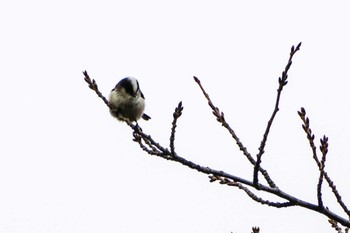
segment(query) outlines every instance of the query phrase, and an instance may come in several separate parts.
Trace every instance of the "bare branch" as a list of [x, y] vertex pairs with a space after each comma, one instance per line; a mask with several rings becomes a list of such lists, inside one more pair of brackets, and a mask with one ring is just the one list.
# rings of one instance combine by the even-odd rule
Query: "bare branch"
[[273, 194], [281, 198], [286, 200], [286, 202], [280, 203], [276, 203], [260, 199], [260, 198], [249, 193], [249, 190], [243, 188], [242, 184], [255, 188], [257, 187], [252, 182], [238, 176], [227, 173], [223, 171], [216, 170], [209, 167], [203, 166], [195, 163], [177, 155], [175, 151], [173, 155], [168, 149], [162, 147], [156, 142], [152, 138], [151, 136], [145, 134], [137, 128], [135, 126], [134, 130], [134, 134], [138, 134], [143, 140], [147, 139], [146, 140], [152, 143], [152, 145], [156, 145], [156, 147], [160, 151], [157, 153], [150, 153], [163, 158], [169, 160], [180, 163], [183, 165], [195, 170], [199, 171], [199, 172], [217, 177], [225, 178], [233, 182], [239, 183], [239, 185], [234, 185], [240, 188], [247, 193], [249, 197], [258, 202], [264, 204], [270, 204], [270, 206], [279, 207], [300, 206], [320, 213], [330, 218], [335, 220], [345, 226], [350, 226], [350, 221], [347, 220], [339, 216], [327, 209], [321, 208], [317, 205], [304, 201], [288, 194], [277, 188], [272, 188], [268, 186], [262, 185], [259, 186], [259, 190], [265, 191], [265, 192]]
[[[216, 117], [217, 121], [221, 123], [223, 127], [225, 127], [231, 135], [232, 137], [236, 142], [239, 148], [250, 162], [253, 166], [257, 163], [240, 140], [234, 131], [226, 121], [224, 117], [224, 113], [220, 112], [219, 108], [214, 105], [209, 96], [201, 84], [200, 80], [196, 77], [194, 77], [195, 82], [198, 84], [208, 102], [208, 104], [212, 110], [212, 112]], [[276, 184], [273, 181], [266, 170], [259, 166], [259, 170], [263, 175], [271, 188], [277, 188]]]
[[245, 192], [250, 198], [259, 203], [262, 204], [278, 208], [293, 206], [295, 205], [294, 203], [287, 201], [289, 202], [282, 202], [284, 203], [278, 202], [273, 202], [266, 200], [263, 199], [259, 197], [252, 192], [246, 187], [240, 183], [234, 181], [227, 178], [211, 175], [212, 176], [209, 176], [211, 182], [219, 181], [220, 184], [228, 185], [229, 186], [233, 186], [237, 187]]
[[[165, 158], [171, 157], [171, 154], [169, 150], [161, 146], [160, 144], [153, 140], [151, 136], [144, 133], [142, 131], [140, 127], [135, 127], [132, 125], [128, 125], [134, 130], [133, 133], [134, 139], [140, 138], [151, 148], [149, 150], [153, 152], [148, 154], [150, 154], [159, 156]], [[134, 141], [139, 143], [140, 146], [143, 150], [142, 142], [141, 144], [139, 139], [138, 140], [134, 140]]]
[[158, 155], [159, 151], [158, 149], [153, 146], [152, 145], [152, 144], [148, 142], [150, 141], [146, 141], [144, 142], [148, 145], [146, 146], [144, 145], [142, 139], [142, 137], [140, 135], [133, 133], [134, 139], [132, 140], [136, 142], [140, 145], [141, 149], [142, 149], [148, 153], [148, 154], [153, 155]]
[[[312, 131], [310, 127], [310, 122], [308, 117], [306, 117], [306, 112], [304, 108], [302, 107], [300, 111], [298, 111], [298, 113], [303, 122], [303, 123], [302, 127], [306, 134], [307, 134], [307, 138], [308, 140], [313, 153], [313, 157], [320, 171], [321, 171], [322, 167], [322, 165], [318, 158], [316, 150], [316, 145], [315, 147], [314, 140], [315, 136], [312, 133]], [[335, 184], [334, 183], [329, 176], [325, 170], [324, 172], [324, 166], [323, 168], [323, 175], [328, 184], [336, 198], [337, 201], [342, 208], [343, 210], [348, 216], [350, 219], [350, 212], [348, 208], [343, 201], [341, 196], [336, 188]], [[327, 144], [327, 148], [322, 148], [322, 145], [321, 148], [321, 152], [328, 152], [328, 146]], [[324, 160], [326, 159], [325, 157]]]
[[281, 93], [283, 89], [283, 88], [288, 82], [287, 80], [288, 76], [288, 72], [290, 68], [292, 63], [292, 59], [295, 53], [300, 49], [301, 43], [301, 42], [297, 45], [296, 49], [292, 46], [288, 62], [283, 72], [282, 71], [282, 76], [278, 79], [279, 81], [279, 86], [277, 91], [277, 95], [274, 109], [272, 114], [269, 120], [266, 128], [259, 148], [259, 152], [257, 155], [257, 159], [255, 165], [254, 163], [253, 181], [256, 186], [258, 185], [258, 171], [261, 163], [262, 155], [264, 154], [264, 150], [270, 130], [271, 127], [276, 115], [279, 110], [279, 105]]
[[307, 138], [308, 140], [313, 153], [313, 158], [315, 161], [318, 167], [320, 167], [321, 166], [319, 161], [318, 158], [315, 144], [314, 143], [315, 136], [312, 133], [312, 129], [311, 131], [309, 119], [310, 118], [306, 117], [306, 112], [304, 108], [302, 107], [300, 111], [298, 111], [298, 113], [303, 122], [303, 123], [302, 127], [306, 134], [307, 134]]
[[[348, 216], [350, 220], [350, 212], [348, 208], [343, 201], [341, 196], [338, 191], [334, 183], [330, 178], [327, 173], [328, 172], [324, 172], [324, 176], [326, 180], [329, 185], [329, 186], [332, 190], [332, 191], [335, 196], [337, 201], [342, 208], [344, 212], [348, 215]], [[349, 225], [344, 225], [350, 227], [350, 223]]]
[[[223, 113], [212, 102], [209, 96], [204, 89], [199, 79], [194, 77], [195, 80], [201, 89], [215, 117], [228, 131], [242, 152], [254, 167], [254, 176], [253, 181], [232, 174], [195, 163], [178, 155], [175, 150], [175, 137], [177, 122], [183, 111], [182, 102], [179, 103], [174, 112], [170, 138], [170, 149], [166, 148], [161, 145], [149, 135], [145, 134], [139, 126], [127, 122], [133, 131], [133, 139], [146, 153], [160, 157], [164, 159], [176, 162], [202, 173], [210, 176], [211, 182], [218, 181], [222, 184], [237, 187], [242, 190], [253, 200], [259, 203], [279, 208], [293, 206], [299, 206], [323, 214], [337, 224], [339, 223], [347, 227], [344, 232], [348, 232], [350, 225], [350, 221], [338, 215], [324, 207], [322, 196], [322, 185], [323, 179], [325, 179], [345, 213], [350, 217], [350, 213], [343, 201], [333, 182], [330, 178], [325, 170], [326, 155], [328, 151], [328, 138], [324, 136], [321, 140], [321, 148], [322, 156], [321, 161], [319, 161], [314, 140], [314, 136], [310, 128], [309, 120], [303, 107], [298, 113], [303, 122], [303, 128], [313, 152], [313, 157], [319, 169], [320, 174], [317, 191], [318, 204], [309, 203], [280, 190], [272, 180], [267, 172], [260, 166], [262, 157], [271, 126], [279, 108], [280, 95], [284, 86], [287, 84], [288, 72], [292, 63], [292, 56], [301, 48], [299, 43], [296, 47], [292, 46], [289, 60], [279, 80], [279, 86], [274, 110], [269, 121], [259, 148], [256, 162], [254, 159], [243, 145], [234, 131], [226, 121]], [[85, 70], [84, 72], [84, 80], [89, 84], [89, 88], [93, 90], [104, 102], [110, 108], [108, 101], [99, 90], [95, 80], [91, 79]], [[248, 187], [268, 193], [283, 199], [285, 202], [274, 202], [263, 199], [251, 191]], [[260, 184], [258, 178], [258, 172], [260, 171], [269, 185]], [[257, 227], [256, 232], [260, 232]]]
[[173, 119], [171, 131], [170, 142], [170, 148], [171, 154], [174, 154], [175, 152], [174, 144], [175, 138], [175, 133], [177, 125], [177, 121], [182, 114], [183, 106], [182, 107], [182, 102], [179, 102], [178, 106], [176, 108], [174, 113], [173, 114]]
[[328, 138], [325, 136], [320, 140], [321, 144], [320, 149], [322, 153], [322, 157], [319, 169], [320, 170], [320, 174], [318, 183], [317, 188], [317, 193], [318, 203], [320, 207], [324, 208], [323, 204], [322, 195], [322, 185], [324, 177], [324, 171], [325, 167], [326, 155], [328, 151]]
[[83, 71], [84, 76], [85, 76], [84, 80], [89, 84], [89, 88], [95, 91], [98, 96], [103, 100], [106, 105], [110, 108], [110, 106], [109, 102], [102, 94], [99, 90], [97, 84], [93, 78], [92, 81], [87, 72], [88, 71]]

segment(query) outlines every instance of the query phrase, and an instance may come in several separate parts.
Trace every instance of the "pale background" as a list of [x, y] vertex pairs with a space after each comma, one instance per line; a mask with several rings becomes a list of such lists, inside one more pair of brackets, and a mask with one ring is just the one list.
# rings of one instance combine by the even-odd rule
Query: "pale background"
[[[327, 170], [335, 182], [346, 203], [350, 206], [349, 163], [349, 137], [350, 123], [349, 90], [350, 18], [348, 1], [185, 1], [5, 1], [0, 2], [0, 76], [1, 80], [0, 163], [0, 232], [50, 233], [59, 232], [152, 232], [249, 233], [252, 226], [260, 226], [263, 232], [333, 232], [324, 216], [299, 208], [275, 209], [255, 203], [237, 189], [209, 183], [206, 176], [182, 166], [146, 154], [133, 142], [130, 128], [111, 117], [102, 101], [89, 89], [83, 79], [82, 71], [86, 69], [106, 96], [116, 83], [125, 76], [137, 77], [147, 100], [146, 112], [153, 118], [148, 122], [140, 121], [143, 130], [165, 146], [168, 145], [173, 110], [180, 100], [184, 105], [184, 112], [178, 123], [176, 146], [178, 154], [195, 162], [250, 179], [252, 175], [252, 169], [226, 131], [217, 123], [192, 77], [199, 77], [215, 104], [219, 106], [250, 153], [256, 154], [268, 119], [273, 108], [279, 77], [288, 59], [290, 47], [302, 41], [301, 51], [296, 54], [281, 101], [281, 109], [270, 134], [262, 164], [283, 190], [306, 200], [316, 203], [317, 170], [297, 113], [301, 106], [305, 106], [319, 146], [319, 138], [325, 134], [330, 137]], [[341, 213], [329, 189], [324, 185], [325, 204]]]

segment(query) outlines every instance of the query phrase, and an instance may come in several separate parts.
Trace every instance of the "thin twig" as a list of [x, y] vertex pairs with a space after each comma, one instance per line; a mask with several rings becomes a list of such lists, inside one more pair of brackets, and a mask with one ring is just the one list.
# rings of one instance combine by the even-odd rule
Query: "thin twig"
[[97, 95], [101, 98], [108, 107], [111, 108], [108, 100], [104, 97], [100, 91], [99, 92], [98, 86], [94, 79], [91, 79], [88, 74], [87, 71], [83, 71], [84, 76], [85, 76], [84, 80], [89, 84], [89, 88], [95, 91]]
[[[318, 158], [316, 148], [314, 141], [315, 137], [312, 133], [312, 131], [310, 127], [310, 122], [308, 117], [306, 117], [306, 112], [304, 108], [302, 107], [300, 111], [298, 111], [298, 113], [303, 122], [303, 123], [302, 127], [306, 134], [307, 134], [307, 138], [308, 140], [313, 153], [313, 157], [318, 167], [320, 171], [322, 166]], [[323, 171], [325, 180], [326, 180], [333, 193], [334, 194], [337, 201], [342, 208], [343, 210], [348, 216], [350, 219], [350, 212], [348, 208], [343, 201], [341, 196], [338, 191], [335, 184], [334, 183], [331, 179], [326, 171]]]
[[313, 158], [315, 161], [318, 167], [320, 167], [320, 163], [318, 159], [316, 147], [314, 141], [315, 137], [313, 133], [312, 135], [312, 131], [310, 127], [310, 122], [308, 117], [306, 117], [306, 112], [304, 108], [302, 107], [300, 111], [298, 111], [298, 115], [299, 115], [303, 122], [303, 123], [302, 127], [306, 134], [313, 154]]
[[[335, 196], [337, 201], [342, 208], [344, 212], [348, 215], [348, 216], [350, 220], [350, 212], [348, 208], [343, 201], [342, 198], [337, 189], [336, 186], [327, 173], [328, 172], [324, 172], [324, 176], [329, 186], [332, 190], [332, 191]], [[350, 225], [348, 226], [349, 228], [350, 226]]]
[[[159, 143], [155, 142], [151, 136], [144, 133], [143, 134], [142, 130], [138, 127], [129, 126], [134, 130], [133, 133], [135, 139], [135, 135], [142, 138], [145, 143], [148, 144], [152, 145], [152, 150], [157, 150], [158, 152], [158, 154], [157, 155], [161, 154], [163, 156], [169, 156], [171, 155], [168, 149], [165, 148], [160, 145]], [[137, 140], [136, 142], [138, 142]]]
[[175, 110], [173, 114], [173, 119], [171, 131], [170, 142], [170, 148], [171, 154], [175, 154], [175, 148], [174, 144], [175, 138], [175, 134], [177, 125], [177, 121], [182, 114], [183, 106], [182, 107], [182, 102], [179, 102], [179, 103]]
[[320, 170], [320, 174], [318, 183], [317, 188], [317, 193], [318, 203], [320, 207], [324, 208], [322, 197], [322, 185], [324, 177], [324, 173], [326, 157], [328, 150], [328, 138], [325, 136], [320, 140], [321, 144], [320, 148], [322, 155], [322, 157], [319, 169]]
[[258, 172], [261, 162], [262, 156], [264, 153], [264, 149], [266, 145], [267, 139], [273, 122], [276, 115], [279, 110], [279, 105], [281, 93], [283, 89], [284, 86], [288, 83], [287, 78], [288, 80], [288, 72], [292, 64], [292, 59], [295, 53], [300, 49], [301, 43], [301, 41], [296, 47], [292, 46], [288, 62], [283, 72], [282, 71], [282, 75], [279, 79], [279, 86], [277, 91], [277, 95], [274, 109], [272, 114], [269, 120], [261, 142], [257, 156], [256, 162], [254, 166], [253, 179], [254, 184], [257, 186], [258, 184]]
[[293, 206], [295, 205], [295, 204], [289, 201], [285, 202], [273, 202], [266, 200], [263, 199], [259, 197], [252, 192], [246, 187], [240, 183], [234, 181], [229, 179], [217, 176], [212, 175], [210, 176], [209, 177], [211, 182], [219, 181], [220, 184], [228, 185], [229, 186], [233, 186], [237, 187], [242, 190], [252, 199], [257, 202], [261, 204], [270, 206], [278, 208]]
[[[208, 104], [212, 110], [212, 112], [216, 118], [218, 122], [219, 122], [223, 125], [222, 126], [226, 128], [236, 142], [239, 148], [250, 162], [253, 166], [257, 163], [240, 140], [234, 131], [226, 121], [223, 112], [220, 112], [219, 108], [215, 106], [207, 93], [203, 87], [200, 81], [197, 77], [194, 77], [195, 82], [197, 83], [208, 102]], [[277, 188], [276, 184], [273, 181], [266, 170], [259, 166], [259, 170], [263, 175], [271, 188]]]
[[152, 146], [152, 147], [147, 143], [145, 143], [149, 146], [148, 147], [144, 145], [142, 141], [142, 137], [140, 135], [133, 133], [134, 138], [133, 141], [137, 142], [144, 151], [151, 155], [158, 155], [159, 153], [159, 151]]

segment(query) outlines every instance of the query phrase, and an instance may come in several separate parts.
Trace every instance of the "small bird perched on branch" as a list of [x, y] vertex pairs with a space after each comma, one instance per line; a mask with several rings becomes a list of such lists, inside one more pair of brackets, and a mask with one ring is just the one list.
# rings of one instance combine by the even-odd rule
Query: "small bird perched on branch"
[[145, 99], [143, 94], [140, 89], [137, 79], [130, 77], [126, 77], [117, 83], [115, 87], [111, 92], [109, 98], [110, 111], [111, 115], [117, 118], [118, 120], [123, 121], [130, 123], [134, 121], [137, 123], [137, 120], [141, 118], [141, 117], [145, 120], [149, 120], [150, 118], [148, 115], [143, 113], [145, 108]]

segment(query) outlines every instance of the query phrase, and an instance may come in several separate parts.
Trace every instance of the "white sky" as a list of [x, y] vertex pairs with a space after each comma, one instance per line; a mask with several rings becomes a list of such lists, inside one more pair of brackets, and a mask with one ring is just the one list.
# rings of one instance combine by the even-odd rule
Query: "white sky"
[[[282, 95], [281, 108], [271, 132], [262, 164], [283, 190], [316, 204], [316, 188], [318, 173], [297, 113], [302, 105], [306, 108], [318, 144], [323, 133], [329, 136], [329, 154], [326, 167], [346, 202], [350, 206], [349, 165], [349, 72], [350, 37], [349, 28], [350, 17], [348, 1], [231, 1], [56, 1], [15, 1], [0, 2], [0, 76], [1, 80], [0, 163], [0, 232], [52, 233], [59, 232], [153, 232], [247, 233], [254, 226], [260, 226], [263, 232], [332, 232], [326, 218], [316, 213], [299, 208], [275, 209], [255, 203], [237, 189], [209, 183], [206, 176], [182, 166], [144, 154], [132, 140], [131, 129], [112, 118], [103, 102], [86, 86], [81, 72], [86, 69], [106, 96], [116, 83], [125, 76], [133, 76], [138, 79], [147, 101], [146, 111], [153, 119], [148, 122], [140, 122], [143, 130], [165, 146], [168, 145], [173, 110], [180, 100], [184, 103], [184, 112], [178, 123], [176, 146], [178, 154], [195, 162], [247, 178], [252, 178], [252, 169], [226, 131], [217, 123], [192, 77], [198, 76], [215, 103], [221, 109], [250, 153], [256, 154], [275, 99], [278, 78], [285, 66], [291, 46], [303, 41], [301, 51], [296, 54], [289, 76], [289, 82]], [[324, 186], [325, 205], [341, 213], [328, 189]]]

